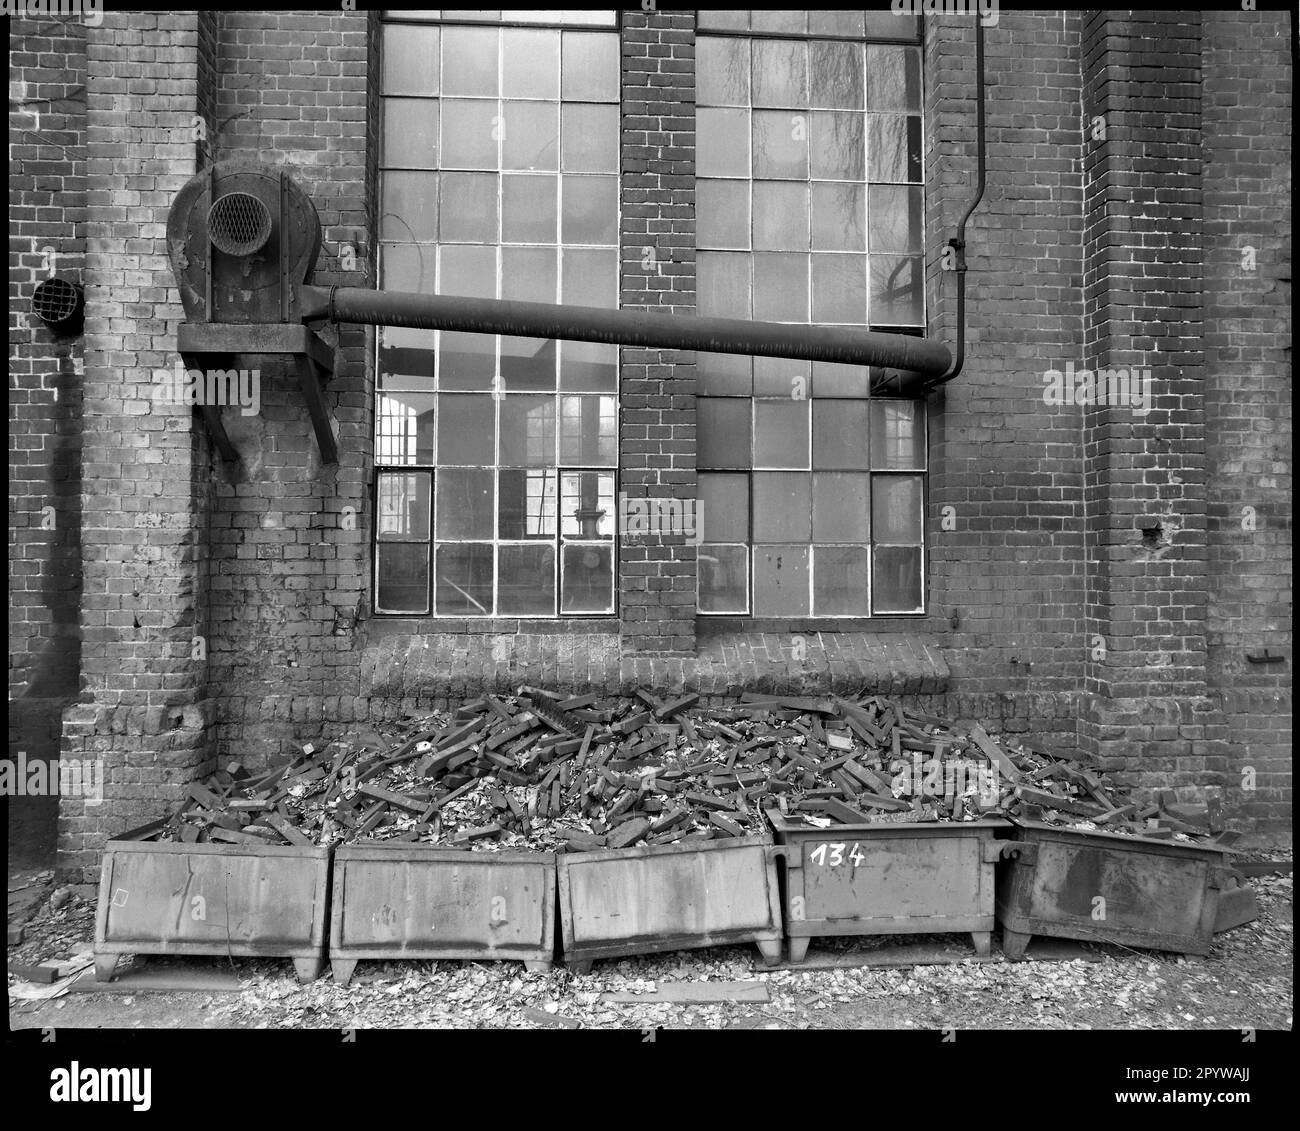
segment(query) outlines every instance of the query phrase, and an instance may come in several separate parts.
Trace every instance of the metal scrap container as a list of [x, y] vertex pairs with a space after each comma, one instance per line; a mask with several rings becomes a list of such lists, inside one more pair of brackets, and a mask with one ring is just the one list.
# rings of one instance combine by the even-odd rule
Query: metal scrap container
[[777, 810], [766, 811], [784, 855], [784, 910], [790, 962], [803, 961], [812, 937], [855, 935], [970, 932], [977, 954], [988, 955], [995, 921], [995, 865], [1004, 843], [996, 838], [1010, 829], [1009, 822], [997, 817], [964, 822], [866, 823], [817, 828], [793, 824]]
[[1197, 954], [1209, 951], [1217, 914], [1219, 889], [1227, 884], [1231, 873], [1221, 849], [1188, 842], [1150, 840], [1104, 832], [1066, 828], [1016, 819], [1015, 841], [1007, 846], [1008, 859], [998, 880], [997, 906], [1005, 953], [1014, 958], [1022, 956], [1032, 936], [1043, 935]]
[[144, 954], [291, 957], [300, 982], [316, 979], [323, 961], [330, 858], [329, 848], [134, 841], [109, 841], [103, 857], [96, 924], [95, 963], [97, 981], [106, 982], [112, 978], [120, 953]]
[[563, 947], [566, 963], [582, 973], [590, 969], [593, 959], [754, 941], [769, 965], [780, 960], [781, 917], [772, 838], [764, 834], [704, 842], [562, 854], [557, 857]]
[[404, 843], [343, 846], [335, 850], [329, 956], [335, 981], [346, 986], [359, 959], [510, 959], [523, 961], [530, 970], [548, 967], [554, 958], [556, 876], [554, 854], [522, 851], [475, 852]]

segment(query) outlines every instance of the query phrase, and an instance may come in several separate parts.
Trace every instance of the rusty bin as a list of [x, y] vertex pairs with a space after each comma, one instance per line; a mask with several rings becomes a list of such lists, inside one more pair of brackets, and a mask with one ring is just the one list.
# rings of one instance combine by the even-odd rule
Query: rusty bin
[[1217, 915], [1218, 891], [1229, 875], [1222, 850], [1187, 842], [1150, 840], [1099, 831], [1064, 828], [1033, 821], [1015, 820], [1015, 840], [1006, 847], [1008, 860], [999, 876], [997, 902], [1005, 954], [1019, 959], [1035, 934], [1197, 954], [1208, 953]]
[[790, 962], [803, 961], [812, 937], [855, 935], [970, 932], [977, 954], [989, 955], [995, 919], [995, 866], [1004, 842], [995, 838], [1011, 829], [1007, 820], [992, 818], [961, 822], [867, 823], [817, 828], [794, 824], [775, 809], [766, 811], [784, 855], [784, 910]]
[[566, 963], [579, 972], [590, 971], [593, 959], [754, 941], [768, 964], [780, 961], [781, 923], [777, 880], [771, 836], [761, 834], [706, 842], [561, 854], [557, 857], [562, 939]]
[[120, 953], [144, 954], [291, 957], [300, 982], [315, 980], [323, 963], [330, 849], [313, 847], [209, 844], [136, 841], [109, 841], [103, 857], [96, 922], [95, 963], [97, 981], [106, 982], [112, 978]]
[[555, 854], [529, 851], [473, 852], [404, 843], [343, 846], [335, 850], [329, 956], [335, 981], [346, 986], [359, 959], [422, 959], [521, 960], [530, 969], [544, 969], [554, 961]]

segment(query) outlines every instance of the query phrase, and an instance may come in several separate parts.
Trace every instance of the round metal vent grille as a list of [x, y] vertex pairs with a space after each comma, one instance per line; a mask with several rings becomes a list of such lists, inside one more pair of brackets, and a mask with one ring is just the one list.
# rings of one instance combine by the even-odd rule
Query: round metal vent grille
[[214, 246], [227, 255], [236, 256], [247, 256], [261, 249], [271, 237], [272, 219], [268, 207], [257, 197], [245, 192], [232, 192], [219, 197], [210, 207], [207, 218], [209, 236]]
[[67, 280], [55, 277], [43, 281], [36, 286], [33, 294], [32, 305], [33, 313], [49, 326], [61, 326], [74, 318], [81, 306], [81, 294], [79, 288]]

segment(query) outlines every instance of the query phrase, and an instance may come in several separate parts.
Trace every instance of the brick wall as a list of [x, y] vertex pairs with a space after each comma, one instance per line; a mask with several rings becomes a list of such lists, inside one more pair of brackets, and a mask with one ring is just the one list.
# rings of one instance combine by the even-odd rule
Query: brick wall
[[80, 661], [78, 610], [81, 581], [81, 375], [85, 363], [81, 336], [55, 335], [29, 312], [35, 286], [53, 274], [81, 283], [84, 264], [86, 187], [85, 110], [86, 25], [74, 20], [11, 17], [10, 24], [9, 334], [10, 492], [9, 757], [50, 760], [58, 758], [62, 708], [77, 695]]

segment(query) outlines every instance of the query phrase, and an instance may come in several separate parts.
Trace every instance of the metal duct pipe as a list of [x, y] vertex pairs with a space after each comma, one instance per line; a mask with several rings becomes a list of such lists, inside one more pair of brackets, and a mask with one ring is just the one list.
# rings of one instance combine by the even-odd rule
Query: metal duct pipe
[[767, 356], [903, 369], [935, 380], [949, 370], [953, 358], [945, 345], [931, 339], [848, 328], [757, 322], [748, 320], [683, 316], [527, 302], [331, 287], [304, 286], [297, 288], [302, 321], [325, 319], [338, 322], [596, 342], [639, 347]]

